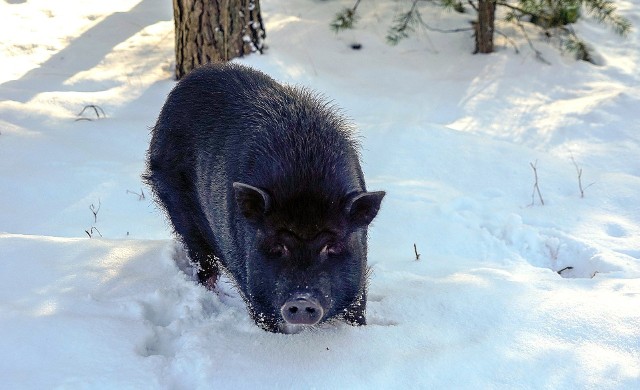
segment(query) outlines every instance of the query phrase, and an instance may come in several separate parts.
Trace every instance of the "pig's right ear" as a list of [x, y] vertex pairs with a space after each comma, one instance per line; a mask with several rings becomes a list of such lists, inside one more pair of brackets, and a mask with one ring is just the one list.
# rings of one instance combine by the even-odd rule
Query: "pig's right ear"
[[242, 213], [247, 219], [255, 221], [261, 218], [269, 210], [270, 204], [270, 196], [264, 191], [256, 187], [250, 186], [250, 185], [238, 182], [234, 182], [233, 185], [235, 192], [236, 201]]
[[385, 191], [378, 191], [376, 192], [365, 192], [354, 195], [348, 202], [346, 208], [351, 224], [357, 227], [368, 226], [377, 214], [380, 208], [381, 202], [385, 195]]

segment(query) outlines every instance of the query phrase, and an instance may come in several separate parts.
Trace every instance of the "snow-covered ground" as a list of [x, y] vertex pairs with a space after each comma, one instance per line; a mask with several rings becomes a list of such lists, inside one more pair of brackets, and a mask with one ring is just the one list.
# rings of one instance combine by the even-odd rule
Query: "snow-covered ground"
[[[269, 334], [255, 326], [231, 286], [222, 282], [219, 295], [207, 291], [183, 272], [184, 260], [163, 217], [140, 180], [151, 126], [173, 84], [173, 26], [170, 0], [61, 1], [0, 1], [0, 387], [10, 389], [77, 388], [188, 389], [203, 388], [640, 388], [640, 71], [640, 0], [617, 1], [620, 10], [636, 27], [626, 40], [585, 19], [575, 29], [595, 46], [601, 67], [571, 60], [530, 31], [536, 46], [552, 65], [539, 63], [525, 40], [507, 25], [498, 25], [517, 42], [520, 53], [498, 35], [496, 54], [471, 56], [472, 39], [468, 33], [450, 34], [422, 31], [393, 48], [383, 40], [390, 21], [407, 1], [362, 2], [359, 29], [337, 35], [328, 30], [329, 19], [351, 1], [263, 0], [269, 51], [240, 60], [284, 82], [307, 85], [333, 99], [356, 124], [362, 136], [363, 162], [369, 189], [388, 191], [381, 211], [370, 231], [370, 263], [373, 267], [366, 328], [338, 324], [293, 335]], [[426, 7], [423, 14], [433, 28], [467, 27], [470, 17]], [[532, 195], [534, 179], [531, 163], [536, 164], [544, 206]], [[98, 119], [92, 107], [77, 115], [86, 105], [98, 105], [107, 116]], [[584, 198], [580, 197], [576, 164], [582, 171]], [[362, 43], [361, 51], [349, 48], [352, 42]]]

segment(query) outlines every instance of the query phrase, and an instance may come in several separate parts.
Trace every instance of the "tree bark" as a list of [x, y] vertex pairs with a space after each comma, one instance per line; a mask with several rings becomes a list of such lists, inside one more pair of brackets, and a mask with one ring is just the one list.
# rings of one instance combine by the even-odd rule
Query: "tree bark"
[[495, 10], [496, 6], [494, 0], [478, 0], [478, 21], [474, 23], [475, 31], [475, 43], [476, 45], [474, 53], [489, 53], [493, 52], [493, 36], [494, 32]]
[[181, 78], [193, 69], [207, 63], [225, 61], [257, 51], [262, 53], [263, 47], [263, 41], [266, 36], [260, 10], [259, 0], [173, 0], [175, 31], [175, 41], [176, 63], [175, 74], [177, 79]]

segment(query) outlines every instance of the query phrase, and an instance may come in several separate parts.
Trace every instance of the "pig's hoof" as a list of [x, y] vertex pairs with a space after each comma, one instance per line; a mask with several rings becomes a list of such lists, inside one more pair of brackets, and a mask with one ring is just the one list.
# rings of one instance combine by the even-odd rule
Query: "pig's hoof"
[[216, 286], [217, 278], [216, 276], [212, 276], [205, 280], [203, 284], [207, 289], [211, 291], [215, 291]]

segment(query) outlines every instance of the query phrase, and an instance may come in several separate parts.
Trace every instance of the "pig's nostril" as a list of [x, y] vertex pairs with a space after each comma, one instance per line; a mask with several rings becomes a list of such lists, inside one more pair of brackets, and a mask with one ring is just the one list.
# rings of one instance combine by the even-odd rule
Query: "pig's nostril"
[[312, 325], [319, 323], [324, 314], [324, 310], [318, 301], [308, 294], [298, 294], [286, 302], [281, 308], [281, 313], [285, 322], [289, 324]]

